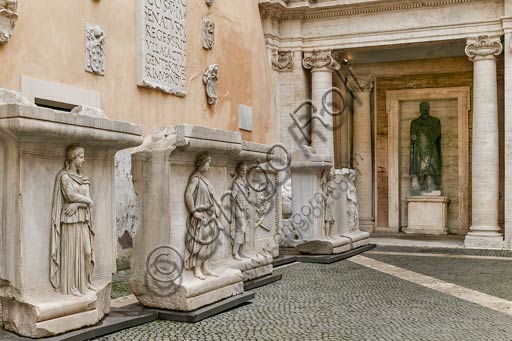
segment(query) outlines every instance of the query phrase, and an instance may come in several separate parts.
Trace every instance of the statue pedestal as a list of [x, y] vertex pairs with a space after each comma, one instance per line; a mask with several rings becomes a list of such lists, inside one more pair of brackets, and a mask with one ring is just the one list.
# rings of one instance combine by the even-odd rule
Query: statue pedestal
[[[134, 294], [143, 305], [171, 310], [190, 311], [222, 300], [243, 293], [243, 282], [272, 273], [273, 254], [277, 256], [278, 246], [275, 241], [276, 229], [279, 224], [280, 210], [279, 206], [280, 190], [276, 187], [277, 171], [267, 168], [264, 173], [254, 167], [257, 160], [266, 160], [270, 146], [243, 141], [238, 132], [187, 125], [162, 127], [146, 137], [143, 145], [132, 153], [132, 172], [135, 190], [141, 202], [141, 227], [134, 236], [131, 283]], [[247, 179], [251, 187], [247, 200], [248, 214], [246, 236], [241, 251], [249, 259], [235, 260], [232, 253], [233, 223], [234, 219], [231, 199], [232, 187], [236, 167], [241, 161], [248, 165]], [[212, 221], [217, 221], [215, 232], [209, 238], [201, 239], [198, 230], [191, 222], [190, 208], [186, 203], [186, 195], [192, 174], [198, 174], [197, 155], [208, 151], [210, 157], [209, 168], [200, 179], [202, 188], [191, 185], [194, 206], [198, 197], [212, 201], [210, 189], [213, 194], [213, 206], [208, 209]], [[187, 260], [193, 260], [191, 242], [210, 248], [196, 258], [196, 265], [205, 264], [219, 276], [210, 276], [205, 272], [205, 280], [195, 277], [191, 267], [187, 268]], [[271, 182], [269, 190], [276, 189], [268, 196], [254, 189], [264, 182]], [[213, 219], [213, 210], [216, 210], [217, 219]]]
[[[142, 141], [140, 126], [82, 114], [56, 111], [29, 105], [6, 104], [0, 106], [0, 187], [0, 203], [2, 218], [0, 222], [0, 296], [3, 312], [4, 328], [24, 336], [35, 338], [51, 336], [94, 324], [101, 320], [110, 308], [111, 278], [115, 261], [114, 243], [115, 215], [114, 180], [114, 155], [118, 150], [139, 145]], [[55, 290], [50, 281], [52, 214], [54, 188], [57, 175], [64, 167], [66, 148], [76, 143], [84, 148], [85, 160], [82, 171], [90, 180], [90, 197], [94, 202], [90, 217], [95, 230], [92, 247], [95, 261], [91, 281], [96, 290], [89, 290], [81, 296], [66, 295]], [[70, 238], [66, 245], [76, 240]]]
[[410, 234], [421, 234], [444, 235], [448, 234], [447, 225], [447, 206], [450, 198], [443, 196], [436, 196], [426, 195], [424, 196], [415, 196], [407, 198], [408, 208], [408, 225], [404, 232]]

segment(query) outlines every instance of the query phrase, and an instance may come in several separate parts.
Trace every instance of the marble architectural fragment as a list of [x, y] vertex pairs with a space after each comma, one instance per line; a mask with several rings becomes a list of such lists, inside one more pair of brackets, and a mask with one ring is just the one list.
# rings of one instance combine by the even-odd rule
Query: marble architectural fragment
[[203, 48], [208, 50], [213, 48], [213, 47], [215, 43], [215, 25], [214, 21], [210, 18], [208, 17], [204, 17], [203, 20], [203, 37], [202, 35], [203, 40], [202, 44]]
[[[281, 194], [277, 188], [267, 200], [271, 203], [268, 212], [258, 212], [256, 193], [263, 182], [257, 175], [258, 171], [248, 171], [260, 159], [264, 158], [269, 146], [242, 141], [241, 133], [188, 125], [178, 125], [159, 128], [147, 136], [143, 145], [135, 150], [132, 156], [132, 171], [134, 186], [141, 205], [141, 228], [136, 232], [133, 240], [132, 277], [132, 287], [134, 294], [143, 305], [174, 310], [190, 311], [243, 292], [243, 282], [272, 273], [272, 260], [278, 249], [274, 239], [279, 221], [278, 204], [274, 199]], [[273, 185], [277, 174], [267, 171], [267, 175]]]
[[163, 6], [161, 1], [143, 0], [137, 0], [137, 39], [139, 53], [138, 58], [138, 85], [160, 90], [178, 96], [186, 96], [186, 22], [187, 2], [183, 0], [167, 0]]
[[6, 247], [0, 248], [0, 258], [7, 261], [0, 266], [0, 299], [2, 304], [4, 328], [24, 336], [35, 338], [51, 336], [98, 323], [110, 309], [110, 299], [112, 268], [114, 256], [113, 243], [113, 228], [115, 224], [114, 191], [114, 154], [119, 150], [135, 146], [142, 142], [142, 130], [140, 126], [81, 114], [64, 112], [16, 103], [0, 104], [0, 155], [7, 157], [7, 162], [0, 163], [0, 206], [4, 208], [4, 219], [0, 220], [0, 238]]
[[208, 104], [212, 105], [216, 104], [217, 98], [217, 91], [218, 69], [218, 64], [211, 64], [206, 70], [203, 75], [203, 82], [205, 86], [205, 90]]
[[11, 38], [14, 27], [16, 22], [18, 18], [17, 10], [18, 0], [0, 0], [0, 44], [7, 43], [10, 38]]
[[274, 52], [273, 50], [272, 61], [272, 66], [274, 70], [281, 71], [292, 71], [293, 69], [293, 51], [279, 51], [275, 50]]
[[335, 170], [335, 183], [339, 184], [340, 197], [336, 202], [336, 206], [337, 218], [339, 222], [338, 227], [338, 234], [351, 240], [351, 248], [355, 248], [369, 244], [370, 233], [360, 230], [358, 195], [356, 186], [357, 174], [356, 169], [342, 168]]
[[85, 71], [101, 75], [104, 75], [105, 71], [105, 49], [106, 37], [104, 32], [100, 26], [91, 24], [86, 24], [85, 29], [85, 37], [86, 59], [86, 64]]
[[212, 6], [214, 2], [214, 0], [205, 0], [205, 2], [208, 6]]

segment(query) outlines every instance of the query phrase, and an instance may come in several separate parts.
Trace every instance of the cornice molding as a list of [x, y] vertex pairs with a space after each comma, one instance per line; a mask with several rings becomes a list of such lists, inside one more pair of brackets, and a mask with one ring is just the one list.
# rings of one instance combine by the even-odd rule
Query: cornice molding
[[285, 7], [281, 4], [266, 2], [260, 2], [260, 14], [262, 18], [273, 18], [279, 20], [308, 20], [369, 14], [384, 12], [408, 10], [413, 9], [438, 7], [477, 2], [481, 2], [483, 0], [432, 0], [428, 1], [388, 1], [378, 4], [366, 3], [368, 4], [340, 5], [327, 8], [320, 8], [311, 6], [299, 8], [291, 8]]

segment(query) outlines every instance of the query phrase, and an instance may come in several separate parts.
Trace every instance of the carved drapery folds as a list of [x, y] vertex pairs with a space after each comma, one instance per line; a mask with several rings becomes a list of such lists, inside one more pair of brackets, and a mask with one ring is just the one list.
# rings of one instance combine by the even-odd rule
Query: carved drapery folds
[[16, 12], [17, 12], [17, 0], [0, 0], [0, 44], [7, 43], [11, 36], [18, 16]]
[[205, 84], [205, 88], [208, 104], [213, 105], [217, 102], [217, 91], [218, 69], [218, 64], [213, 64], [209, 66], [203, 75], [203, 83]]
[[101, 75], [104, 75], [105, 71], [105, 39], [106, 37], [104, 31], [97, 25], [86, 24], [85, 34], [86, 36], [86, 66], [85, 71]]
[[327, 69], [331, 71], [339, 69], [340, 65], [333, 57], [330, 51], [322, 51], [317, 49], [313, 50], [311, 54], [307, 54], [303, 60], [303, 64], [304, 68], [309, 69], [313, 71], [323, 69]]
[[292, 71], [293, 69], [293, 51], [280, 51], [274, 50], [272, 54], [272, 66], [273, 70], [282, 71]]
[[468, 39], [466, 45], [465, 52], [471, 61], [474, 61], [479, 59], [494, 58], [502, 52], [503, 48], [499, 37], [490, 37], [486, 35], [476, 37]]
[[203, 40], [202, 44], [203, 48], [208, 50], [213, 48], [215, 41], [215, 24], [212, 19], [208, 17], [204, 17], [203, 20]]

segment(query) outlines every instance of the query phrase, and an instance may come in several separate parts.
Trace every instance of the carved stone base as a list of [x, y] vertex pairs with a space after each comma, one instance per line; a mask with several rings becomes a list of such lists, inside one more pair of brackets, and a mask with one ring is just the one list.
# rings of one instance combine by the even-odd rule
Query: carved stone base
[[407, 198], [408, 206], [408, 225], [404, 232], [410, 234], [423, 234], [444, 235], [448, 234], [447, 225], [447, 206], [450, 198], [443, 196], [415, 196]]
[[504, 249], [504, 245], [503, 236], [489, 236], [471, 235], [471, 231], [465, 238], [464, 243], [464, 248], [485, 249]]
[[1, 298], [2, 303], [4, 323], [5, 329], [27, 337], [36, 338], [46, 337], [93, 325], [100, 321], [109, 311], [110, 307], [110, 298], [111, 288], [110, 283], [103, 283], [98, 291], [94, 292], [91, 291], [81, 297], [56, 293], [49, 293], [45, 295], [40, 294], [36, 297], [27, 296], [25, 301], [21, 301], [14, 298]]
[[225, 269], [221, 271], [214, 269], [219, 275], [219, 277], [206, 276], [205, 280], [198, 279], [193, 275], [191, 271], [185, 271], [176, 283], [170, 282], [171, 283], [156, 282], [149, 276], [142, 278], [138, 276], [132, 276], [132, 287], [134, 294], [141, 303], [145, 306], [172, 310], [191, 311], [235, 295], [243, 293], [243, 283], [241, 271], [234, 269]]
[[244, 282], [248, 281], [271, 274], [273, 269], [273, 258], [269, 253], [268, 255], [256, 254], [253, 252], [247, 255], [248, 257], [240, 261], [234, 259], [231, 261], [224, 262], [223, 265], [228, 268], [239, 269], [242, 273]]
[[337, 237], [331, 240], [323, 239], [314, 240], [305, 242], [295, 247], [296, 250], [302, 253], [319, 255], [336, 254], [351, 250], [351, 242], [349, 238], [343, 237]]
[[360, 231], [354, 231], [350, 232], [344, 233], [340, 236], [348, 238], [351, 240], [351, 248], [354, 249], [363, 246], [368, 245], [369, 243], [370, 234], [368, 232]]

